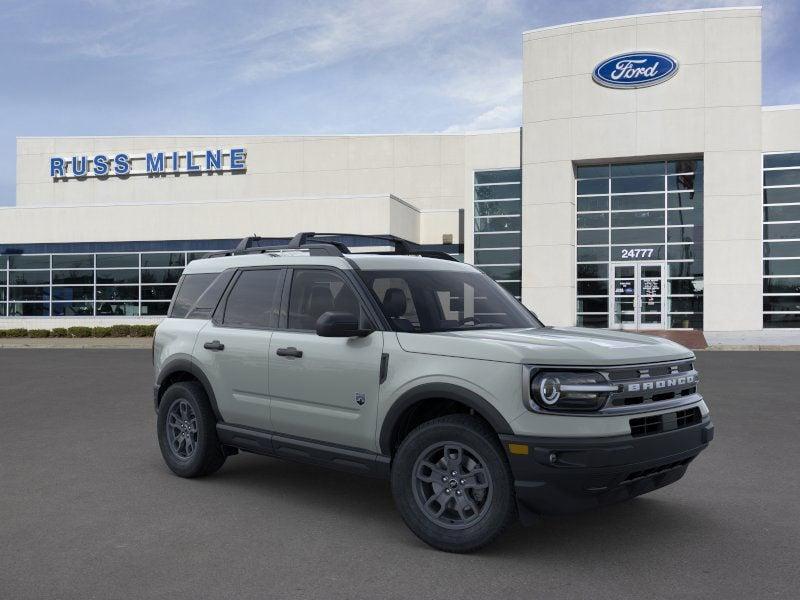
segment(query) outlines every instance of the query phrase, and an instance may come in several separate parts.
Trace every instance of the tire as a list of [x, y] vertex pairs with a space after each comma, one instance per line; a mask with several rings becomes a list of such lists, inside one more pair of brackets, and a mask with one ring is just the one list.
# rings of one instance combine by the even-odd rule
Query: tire
[[420, 539], [433, 547], [443, 551], [465, 553], [476, 551], [493, 541], [516, 519], [517, 513], [512, 473], [495, 433], [485, 422], [473, 416], [458, 414], [434, 419], [419, 426], [405, 438], [395, 454], [391, 472], [391, 488], [397, 507], [405, 523]]
[[[226, 458], [216, 432], [216, 420], [203, 387], [198, 382], [176, 382], [165, 391], [159, 405], [157, 424], [158, 440], [162, 455], [167, 466], [178, 476], [188, 478], [200, 477], [214, 473], [224, 464]], [[168, 422], [173, 424], [168, 428]]]

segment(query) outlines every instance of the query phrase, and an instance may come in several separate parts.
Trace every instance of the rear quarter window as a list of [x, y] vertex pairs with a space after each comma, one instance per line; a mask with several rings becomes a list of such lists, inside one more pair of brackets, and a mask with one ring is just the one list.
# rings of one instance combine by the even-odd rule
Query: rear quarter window
[[172, 302], [168, 316], [174, 318], [185, 318], [190, 310], [201, 296], [218, 277], [220, 273], [200, 273], [194, 274], [183, 275], [180, 281], [175, 295]]

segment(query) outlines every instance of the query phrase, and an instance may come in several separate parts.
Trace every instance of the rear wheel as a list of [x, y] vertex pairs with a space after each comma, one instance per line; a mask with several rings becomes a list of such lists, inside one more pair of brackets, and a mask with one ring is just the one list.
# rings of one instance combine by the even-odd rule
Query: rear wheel
[[494, 432], [480, 419], [467, 415], [451, 415], [424, 423], [407, 436], [396, 453], [392, 468], [392, 490], [400, 513], [409, 528], [421, 539], [433, 547], [450, 552], [468, 552], [477, 550], [494, 540], [517, 517], [513, 488], [513, 480], [508, 464]]
[[198, 382], [179, 382], [170, 386], [165, 392], [159, 404], [158, 419], [158, 439], [162, 455], [168, 467], [177, 475], [189, 478], [211, 474], [219, 469], [225, 461], [225, 455], [216, 433], [216, 421], [203, 387]]

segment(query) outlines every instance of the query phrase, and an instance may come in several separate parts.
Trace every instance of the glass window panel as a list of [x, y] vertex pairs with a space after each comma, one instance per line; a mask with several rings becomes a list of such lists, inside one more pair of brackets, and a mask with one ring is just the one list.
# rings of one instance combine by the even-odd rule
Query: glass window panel
[[643, 177], [611, 178], [611, 193], [630, 193], [654, 191], [664, 191], [664, 177], [656, 176], [641, 176]]
[[608, 278], [608, 264], [579, 264], [577, 267], [577, 278]]
[[793, 188], [787, 188], [765, 189], [763, 193], [765, 204], [786, 203], [800, 203], [800, 187]]
[[8, 312], [9, 316], [21, 316], [25, 317], [32, 316], [49, 316], [49, 303], [18, 303], [9, 303], [8, 308]]
[[577, 215], [577, 226], [579, 229], [584, 228], [589, 228], [608, 227], [608, 212], [600, 213], [581, 214]]
[[764, 171], [764, 186], [787, 185], [800, 185], [800, 169], [788, 170]]
[[669, 225], [702, 225], [702, 211], [685, 209], [683, 210], [673, 210], [667, 211], [667, 221]]
[[645, 175], [664, 175], [665, 171], [665, 162], [660, 162], [638, 163], [616, 164], [611, 164], [611, 177]]
[[498, 218], [482, 219], [475, 219], [475, 232], [485, 232], [519, 231], [521, 226], [521, 217], [496, 217]]
[[9, 269], [50, 269], [50, 255], [11, 255], [9, 258]]
[[578, 298], [577, 300], [577, 312], [597, 312], [608, 313], [608, 297], [600, 298]]
[[139, 282], [139, 271], [136, 269], [116, 269], [112, 270], [96, 270], [96, 276], [97, 284], [122, 284], [131, 283], [135, 284]]
[[507, 169], [509, 170], [475, 171], [475, 184], [501, 183], [506, 182], [517, 182], [521, 181], [521, 170], [517, 169]]
[[800, 258], [800, 242], [796, 241], [791, 241], [787, 242], [764, 242], [764, 256], [769, 258], [796, 257]]
[[800, 294], [800, 277], [796, 278], [765, 278], [763, 281], [763, 291], [766, 293], [783, 293]]
[[6, 316], [6, 314], [7, 306], [4, 304], [0, 304], [0, 316]]
[[105, 301], [96, 303], [96, 315], [101, 316], [139, 316], [139, 307], [138, 302], [110, 302]]
[[0, 285], [5, 285], [7, 280], [7, 275], [6, 271], [2, 270], [4, 271], [0, 271]]
[[764, 155], [763, 163], [765, 168], [776, 167], [785, 167], [800, 166], [800, 153], [786, 153], [784, 154], [772, 154]]
[[53, 302], [52, 307], [52, 316], [92, 316], [94, 312], [94, 306], [92, 302]]
[[673, 192], [667, 194], [667, 204], [668, 208], [692, 208], [699, 209], [702, 205], [703, 197], [703, 193], [699, 191], [694, 191], [692, 192]]
[[52, 255], [52, 269], [77, 269], [86, 268], [90, 269], [94, 267], [94, 256], [90, 254], [69, 254], [65, 255]]
[[139, 258], [138, 253], [126, 253], [122, 254], [96, 254], [96, 268], [108, 268], [131, 267], [139, 268]]
[[579, 180], [577, 183], [577, 195], [602, 194], [608, 194], [608, 179], [589, 179], [587, 180]]
[[795, 223], [791, 224], [769, 224], [763, 226], [763, 231], [764, 239], [795, 239], [800, 238], [800, 223]]
[[663, 194], [638, 194], [640, 195], [620, 196], [611, 196], [611, 206], [612, 210], [640, 210], [664, 208], [665, 203]]
[[478, 267], [492, 279], [499, 280], [521, 280], [521, 270], [519, 266], [503, 266], [501, 267]]
[[139, 296], [139, 290], [138, 286], [97, 286], [96, 291], [96, 300], [136, 300]]
[[142, 275], [142, 283], [177, 283], [183, 271], [182, 269], [143, 269], [141, 273]]
[[616, 261], [639, 260], [663, 260], [664, 254], [664, 246], [655, 244], [642, 245], [612, 246], [611, 252], [612, 260]]
[[577, 212], [586, 211], [608, 210], [608, 197], [586, 197], [582, 198], [577, 198]]
[[153, 285], [149, 286], [142, 286], [141, 291], [141, 301], [158, 300], [164, 300], [168, 301], [171, 300], [176, 286], [172, 285]]
[[668, 264], [669, 272], [669, 276], [672, 277], [693, 276], [697, 274], [693, 271], [697, 266], [697, 262], [676, 262]]
[[4, 287], [0, 287], [0, 301], [6, 301], [6, 288]]
[[93, 295], [94, 291], [92, 286], [65, 286], [63, 287], [57, 286], [52, 287], [52, 296], [54, 301], [93, 300]]
[[608, 295], [608, 289], [609, 287], [607, 279], [606, 281], [577, 281], [577, 295]]
[[683, 328], [702, 329], [703, 325], [702, 314], [696, 314], [694, 315], [670, 315], [669, 319], [671, 328]]
[[766, 206], [764, 209], [764, 215], [765, 221], [800, 221], [800, 204], [793, 206]]
[[608, 247], [580, 247], [576, 249], [577, 255], [577, 262], [609, 261], [609, 254]]
[[688, 279], [683, 280], [679, 279], [677, 280], [669, 280], [669, 286], [670, 294], [697, 294], [702, 293], [703, 282], [701, 278], [696, 280]]
[[577, 325], [581, 327], [604, 328], [608, 328], [608, 315], [577, 315]]
[[187, 264], [192, 261], [195, 260], [204, 258], [208, 253], [209, 255], [209, 251], [205, 251], [201, 252], [191, 252], [187, 254]]
[[521, 297], [521, 282], [501, 282], [497, 285], [499, 285], [508, 291], [508, 292], [516, 297]]
[[577, 245], [585, 245], [608, 244], [608, 232], [607, 228], [602, 230], [577, 230]]
[[694, 240], [695, 231], [693, 227], [671, 227], [667, 229], [667, 241], [670, 243], [693, 242]]
[[613, 212], [611, 219], [612, 227], [640, 227], [647, 226], [664, 225], [665, 210], [650, 210], [648, 211], [624, 212]]
[[13, 271], [9, 273], [9, 283], [12, 285], [33, 285], [50, 284], [50, 271]]
[[611, 234], [611, 244], [650, 244], [664, 242], [664, 228], [653, 228], [651, 229], [612, 229]]
[[591, 178], [599, 178], [603, 177], [607, 178], [609, 175], [609, 165], [606, 164], [602, 165], [590, 165], [578, 166], [576, 169], [576, 179]]
[[141, 305], [141, 316], [164, 316], [167, 314], [169, 307], [169, 302], [143, 302]]
[[53, 284], [92, 284], [94, 281], [94, 270], [75, 270], [73, 271], [53, 271], [52, 275], [53, 279]]
[[764, 275], [800, 275], [800, 259], [796, 259], [794, 260], [768, 260], [764, 261]]
[[703, 308], [703, 299], [700, 295], [696, 297], [669, 297], [669, 312], [702, 312]]
[[685, 245], [669, 245], [667, 249], [667, 256], [668, 260], [675, 260], [694, 259], [694, 246], [690, 244]]
[[793, 296], [765, 296], [763, 299], [763, 311], [790, 311], [800, 313], [800, 295]]
[[475, 235], [474, 241], [476, 249], [487, 248], [496, 248], [521, 247], [521, 235], [518, 233], [510, 234], [501, 233], [497, 234]]
[[763, 318], [764, 328], [800, 328], [800, 313], [794, 314], [765, 314]]
[[521, 250], [477, 250], [475, 253], [475, 264], [505, 264], [520, 263], [521, 259]]
[[521, 203], [516, 201], [499, 201], [497, 202], [476, 202], [474, 206], [475, 214], [476, 217], [484, 216], [503, 215], [519, 215], [521, 210]]
[[684, 174], [680, 175], [671, 175], [667, 176], [667, 190], [691, 190], [695, 189], [699, 190], [702, 189], [702, 178], [691, 174]]
[[[223, 322], [229, 326], [244, 328], [264, 328], [276, 324], [283, 278], [283, 269], [241, 271], [226, 301]], [[325, 293], [329, 294], [330, 306], [327, 310], [333, 310], [335, 297], [332, 291], [332, 280], [341, 283], [338, 276], [324, 271], [307, 271], [297, 270], [295, 274], [295, 283], [299, 277], [305, 278], [304, 282], [309, 283], [308, 293], [301, 297], [308, 303], [301, 305], [307, 307], [312, 296], [318, 288], [314, 288], [314, 283], [318, 282]], [[293, 284], [292, 294], [295, 298], [295, 311], [300, 307], [296, 305], [298, 288]], [[314, 322], [326, 310], [320, 309], [318, 314], [314, 312]], [[307, 281], [313, 278], [312, 274], [317, 274], [318, 278], [313, 281]], [[343, 288], [340, 292], [347, 293]], [[292, 329], [292, 322], [288, 325]]]
[[8, 262], [8, 256], [4, 255], [0, 255], [0, 269], [4, 270], [7, 266]]
[[687, 160], [682, 160], [671, 161], [667, 162], [667, 174], [702, 172], [703, 168], [703, 160]]
[[178, 252], [174, 253], [142, 253], [141, 258], [141, 265], [143, 268], [154, 267], [181, 267], [185, 265], [185, 256], [183, 252]]
[[475, 201], [496, 199], [521, 198], [521, 184], [509, 184], [507, 185], [481, 186], [475, 188]]

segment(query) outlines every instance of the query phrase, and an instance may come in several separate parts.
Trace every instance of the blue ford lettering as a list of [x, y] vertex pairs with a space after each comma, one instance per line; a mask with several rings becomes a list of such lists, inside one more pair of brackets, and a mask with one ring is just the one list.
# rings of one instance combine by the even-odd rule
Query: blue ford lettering
[[678, 69], [678, 62], [673, 58], [665, 54], [650, 52], [633, 52], [614, 56], [602, 62], [595, 67], [593, 74], [593, 78], [595, 82], [606, 87], [615, 88], [639, 88], [655, 85], [664, 81], [675, 75]]

